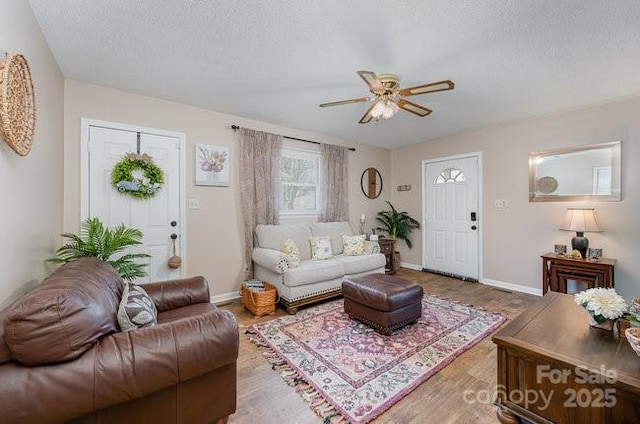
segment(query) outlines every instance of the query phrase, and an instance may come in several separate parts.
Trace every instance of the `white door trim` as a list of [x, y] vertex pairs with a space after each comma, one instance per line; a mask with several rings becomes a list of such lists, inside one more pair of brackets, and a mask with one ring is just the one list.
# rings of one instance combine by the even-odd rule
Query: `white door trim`
[[479, 217], [478, 222], [478, 247], [477, 251], [478, 255], [478, 282], [483, 278], [483, 223], [484, 219], [483, 206], [483, 178], [482, 151], [462, 154], [422, 160], [422, 175], [421, 179], [422, 183], [421, 191], [422, 203], [421, 228], [422, 228], [422, 268], [426, 269], [425, 256], [425, 249], [427, 245], [425, 224], [426, 226], [426, 204], [425, 191], [427, 182], [426, 179], [426, 168], [428, 164], [447, 161], [470, 158], [476, 158], [478, 162], [478, 213]]
[[182, 265], [180, 269], [180, 275], [184, 275], [187, 266], [186, 243], [186, 230], [187, 226], [186, 213], [186, 136], [184, 133], [107, 121], [85, 118], [81, 118], [80, 151], [80, 222], [84, 221], [88, 218], [89, 204], [89, 150], [88, 145], [89, 141], [90, 127], [98, 127], [125, 131], [138, 132], [169, 137], [177, 138], [180, 144], [180, 184], [179, 207], [182, 232], [178, 250], [182, 259]]

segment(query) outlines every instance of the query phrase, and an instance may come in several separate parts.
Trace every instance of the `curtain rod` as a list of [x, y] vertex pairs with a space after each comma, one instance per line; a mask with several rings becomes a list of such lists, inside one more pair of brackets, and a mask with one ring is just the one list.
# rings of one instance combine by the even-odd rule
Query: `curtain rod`
[[[294, 137], [285, 136], [281, 136], [284, 138], [288, 139], [293, 140], [310, 143], [320, 145], [325, 144], [327, 143], [323, 143]], [[240, 129], [240, 127], [234, 124], [230, 126], [234, 131]], [[356, 149], [354, 148], [348, 148], [349, 151], [356, 151]]]

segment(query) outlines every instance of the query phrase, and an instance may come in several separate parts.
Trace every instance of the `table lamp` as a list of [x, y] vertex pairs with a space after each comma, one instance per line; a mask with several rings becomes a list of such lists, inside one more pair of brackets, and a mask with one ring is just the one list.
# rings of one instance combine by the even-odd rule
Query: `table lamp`
[[603, 232], [594, 214], [594, 208], [568, 208], [561, 226], [559, 230], [572, 231], [576, 231], [576, 236], [571, 239], [572, 250], [577, 250], [581, 253], [582, 258], [586, 258], [586, 254], [589, 244], [588, 238], [584, 237], [584, 232]]

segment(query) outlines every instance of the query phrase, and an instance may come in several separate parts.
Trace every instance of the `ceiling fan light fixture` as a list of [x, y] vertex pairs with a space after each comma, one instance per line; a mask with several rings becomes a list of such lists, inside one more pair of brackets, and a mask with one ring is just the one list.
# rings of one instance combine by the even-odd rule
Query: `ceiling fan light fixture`
[[453, 82], [449, 80], [442, 81], [405, 88], [399, 88], [400, 76], [393, 74], [383, 74], [377, 75], [373, 72], [369, 71], [357, 71], [357, 73], [368, 87], [370, 92], [376, 97], [364, 97], [319, 104], [320, 107], [338, 106], [347, 104], [373, 101], [359, 121], [359, 124], [365, 124], [375, 120], [387, 120], [391, 118], [401, 109], [420, 117], [425, 117], [432, 113], [432, 110], [416, 103], [408, 101], [404, 97], [441, 91], [452, 90], [455, 86]]
[[379, 99], [370, 112], [372, 117], [377, 120], [382, 119], [386, 120], [394, 116], [400, 109], [397, 104], [393, 101], [387, 98], [387, 99]]

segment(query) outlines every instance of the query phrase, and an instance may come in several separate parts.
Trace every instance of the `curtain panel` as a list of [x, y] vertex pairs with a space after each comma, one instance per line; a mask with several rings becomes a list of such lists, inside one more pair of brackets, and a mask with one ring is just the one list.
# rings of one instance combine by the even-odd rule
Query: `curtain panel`
[[279, 180], [282, 144], [282, 136], [244, 128], [240, 128], [237, 133], [240, 149], [239, 161], [240, 191], [242, 213], [245, 227], [245, 262], [248, 268], [247, 278], [253, 275], [252, 253], [254, 246], [254, 232], [257, 225], [262, 224], [274, 225], [279, 224]]
[[328, 144], [322, 144], [320, 148], [321, 156], [322, 181], [321, 188], [321, 221], [325, 222], [340, 221], [348, 221], [348, 148], [340, 146]]

